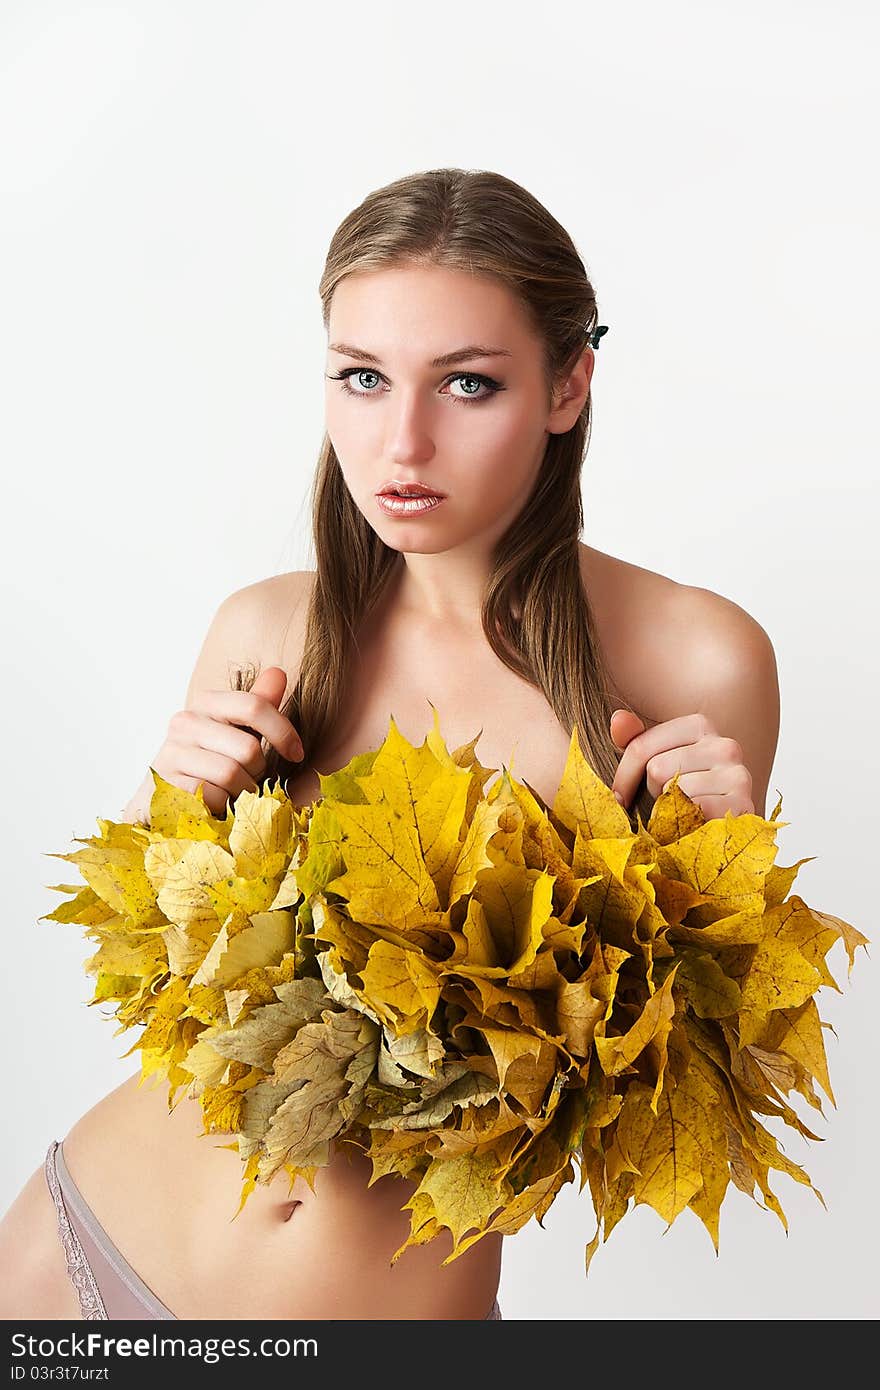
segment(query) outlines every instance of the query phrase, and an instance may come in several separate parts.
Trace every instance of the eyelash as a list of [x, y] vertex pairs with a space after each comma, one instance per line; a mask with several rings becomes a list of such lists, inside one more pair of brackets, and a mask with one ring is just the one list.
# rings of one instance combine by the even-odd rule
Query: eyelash
[[[467, 404], [484, 402], [498, 391], [506, 389], [492, 378], [482, 374], [470, 372], [460, 372], [450, 375], [443, 384], [459, 379], [467, 379], [476, 380], [488, 388], [488, 393], [479, 397], [450, 397], [454, 402]], [[383, 379], [382, 374], [370, 368], [353, 368], [345, 369], [337, 375], [329, 375], [328, 379], [341, 382], [343, 390], [352, 397], [363, 398], [379, 394], [375, 390], [367, 391], [356, 391], [348, 385], [348, 378], [353, 375], [368, 371]]]

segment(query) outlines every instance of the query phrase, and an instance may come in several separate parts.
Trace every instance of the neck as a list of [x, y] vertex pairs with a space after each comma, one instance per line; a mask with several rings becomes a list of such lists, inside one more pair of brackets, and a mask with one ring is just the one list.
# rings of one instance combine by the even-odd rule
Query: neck
[[404, 553], [397, 595], [401, 608], [434, 622], [471, 627], [479, 623], [483, 597], [490, 572], [489, 556], [486, 552], [460, 547], [455, 550], [436, 554]]

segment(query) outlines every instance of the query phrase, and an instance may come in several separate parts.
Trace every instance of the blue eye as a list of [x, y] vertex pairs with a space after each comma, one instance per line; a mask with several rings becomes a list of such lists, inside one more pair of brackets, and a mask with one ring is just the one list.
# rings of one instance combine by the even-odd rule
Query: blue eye
[[[476, 382], [486, 388], [485, 393], [478, 396], [470, 392], [464, 396], [449, 396], [456, 402], [479, 402], [487, 399], [497, 391], [505, 389], [500, 383], [484, 374], [460, 372], [447, 378], [447, 382], [458, 380]], [[343, 390], [350, 395], [363, 398], [380, 394], [375, 390], [356, 390], [349, 385], [349, 378], [353, 376], [370, 376], [383, 379], [380, 373], [373, 369], [352, 367], [345, 369], [336, 375], [328, 375], [327, 379], [341, 382]]]

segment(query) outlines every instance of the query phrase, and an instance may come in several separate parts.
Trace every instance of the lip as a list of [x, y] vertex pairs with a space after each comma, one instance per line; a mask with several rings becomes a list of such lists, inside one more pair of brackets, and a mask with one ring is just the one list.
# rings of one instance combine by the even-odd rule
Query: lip
[[413, 518], [425, 515], [441, 505], [444, 497], [438, 494], [419, 494], [409, 497], [405, 497], [384, 493], [378, 493], [375, 498], [379, 508], [385, 515], [403, 518]]
[[396, 496], [400, 495], [394, 490], [398, 487], [404, 489], [406, 494], [427, 497], [435, 497], [441, 499], [447, 495], [420, 482], [412, 482], [408, 483], [401, 480], [390, 479], [385, 481], [377, 492], [376, 496]]

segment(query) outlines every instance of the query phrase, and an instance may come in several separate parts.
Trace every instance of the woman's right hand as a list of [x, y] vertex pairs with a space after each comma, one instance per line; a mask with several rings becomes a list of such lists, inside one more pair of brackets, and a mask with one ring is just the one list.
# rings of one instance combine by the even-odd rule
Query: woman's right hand
[[195, 691], [192, 707], [175, 713], [169, 722], [166, 738], [150, 766], [168, 782], [193, 793], [202, 782], [205, 803], [213, 816], [226, 816], [228, 798], [234, 800], [242, 790], [258, 791], [257, 779], [265, 772], [266, 760], [260, 741], [260, 734], [289, 761], [300, 761], [304, 754], [300, 737], [291, 722], [278, 711], [286, 690], [287, 676], [282, 668], [274, 666], [261, 671], [249, 691]]

